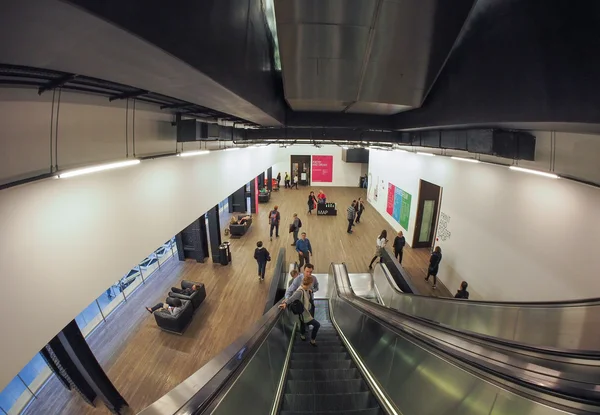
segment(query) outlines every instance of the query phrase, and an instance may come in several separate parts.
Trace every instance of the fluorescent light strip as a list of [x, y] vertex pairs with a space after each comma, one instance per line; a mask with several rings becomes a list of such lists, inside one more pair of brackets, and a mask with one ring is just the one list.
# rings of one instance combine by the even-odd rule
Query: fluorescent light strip
[[208, 150], [199, 150], [197, 151], [191, 151], [179, 153], [179, 156], [182, 157], [188, 157], [193, 156], [204, 155], [210, 153], [210, 151]]
[[473, 163], [480, 163], [480, 161], [475, 159], [467, 158], [458, 157], [452, 156], [451, 159], [461, 161]]
[[431, 153], [421, 152], [416, 152], [416, 154], [427, 156], [433, 156], [435, 155]]
[[241, 148], [239, 147], [230, 147], [232, 148], [227, 148], [223, 151], [233, 151], [238, 150]]
[[556, 174], [544, 172], [536, 170], [528, 169], [515, 166], [509, 166], [510, 171], [511, 170], [516, 171], [533, 174], [550, 178], [557, 179], [560, 177]]
[[111, 163], [94, 166], [85, 168], [68, 171], [58, 174], [56, 178], [68, 178], [77, 176], [87, 174], [113, 169], [135, 165], [140, 163], [140, 160], [136, 159], [121, 162]]

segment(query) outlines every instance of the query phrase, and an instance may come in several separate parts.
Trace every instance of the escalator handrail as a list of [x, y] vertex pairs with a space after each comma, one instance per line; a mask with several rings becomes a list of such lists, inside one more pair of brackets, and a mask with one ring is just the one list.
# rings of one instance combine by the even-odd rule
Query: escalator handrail
[[279, 308], [279, 301], [254, 324], [249, 327], [246, 331], [231, 344], [192, 375], [158, 400], [141, 411], [137, 415], [155, 415], [174, 414], [178, 415], [200, 413], [213, 401], [224, 392], [229, 381], [247, 365], [249, 360], [276, 323], [283, 316], [283, 310]]
[[275, 265], [275, 270], [273, 273], [273, 277], [271, 281], [269, 289], [265, 303], [264, 313], [266, 314], [272, 307], [275, 301], [275, 298], [282, 279], [282, 274], [287, 273], [287, 269], [285, 269], [285, 260], [286, 252], [285, 248], [280, 248]]
[[[466, 370], [470, 367], [478, 369], [485, 374], [509, 382], [508, 388], [512, 384], [519, 385], [529, 390], [540, 392], [560, 398], [569, 400], [588, 405], [597, 406], [600, 401], [600, 392], [593, 387], [586, 389], [569, 387], [576, 382], [568, 381], [562, 381], [567, 386], [562, 388], [547, 386], [553, 383], [547, 381], [548, 376], [537, 373], [535, 375], [523, 369], [519, 370], [505, 367], [491, 359], [482, 356], [474, 358], [466, 353], [457, 350], [435, 339], [413, 331], [394, 321], [393, 314], [390, 309], [357, 296], [352, 289], [345, 264], [332, 264], [333, 276], [335, 283], [335, 291], [339, 298], [366, 313], [381, 324], [418, 343], [423, 347], [441, 353], [458, 364]], [[576, 393], [585, 390], [584, 394]], [[338, 268], [343, 266], [343, 272]], [[494, 383], [493, 378], [488, 379]]]
[[[437, 321], [403, 312], [399, 310], [385, 306], [391, 311], [400, 315], [404, 318], [432, 327], [436, 327], [441, 330], [445, 331], [459, 337], [473, 338], [483, 342], [492, 344], [521, 350], [525, 352], [554, 356], [562, 358], [575, 359], [600, 360], [600, 351], [594, 350], [568, 349], [555, 347], [530, 344], [479, 333], [463, 329], [458, 329]], [[396, 285], [385, 266], [379, 264], [382, 268], [385, 275], [392, 288], [399, 295], [408, 295], [397, 289]], [[466, 300], [456, 300], [460, 302]]]

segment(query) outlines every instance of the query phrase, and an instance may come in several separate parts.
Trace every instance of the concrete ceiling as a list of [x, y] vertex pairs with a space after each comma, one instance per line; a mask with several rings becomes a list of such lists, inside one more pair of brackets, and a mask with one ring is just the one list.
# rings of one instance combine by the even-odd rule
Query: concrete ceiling
[[446, 59], [475, 0], [424, 0], [420, 1], [400, 0], [275, 0], [275, 11], [283, 76], [285, 98], [292, 109], [298, 111], [321, 111], [389, 115], [419, 107]]

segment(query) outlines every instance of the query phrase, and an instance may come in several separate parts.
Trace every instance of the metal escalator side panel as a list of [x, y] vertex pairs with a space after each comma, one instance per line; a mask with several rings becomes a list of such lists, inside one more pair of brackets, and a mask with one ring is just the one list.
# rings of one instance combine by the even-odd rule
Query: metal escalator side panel
[[386, 292], [382, 296], [386, 306], [403, 313], [438, 322], [458, 330], [463, 330], [535, 346], [544, 346], [560, 349], [587, 351], [600, 351], [600, 336], [596, 336], [596, 329], [600, 324], [600, 300], [588, 300], [581, 302], [543, 303], [523, 303], [489, 302], [428, 297], [403, 293], [391, 284], [383, 266], [379, 263], [375, 269], [374, 276], [375, 282], [380, 292]]
[[[389, 398], [397, 410], [403, 414], [430, 413], [473, 415], [496, 413], [533, 414], [600, 413], [600, 408], [563, 400], [522, 388], [510, 387], [491, 381], [489, 376], [480, 370], [475, 370], [451, 359], [442, 356], [416, 341], [387, 327], [341, 297], [348, 294], [346, 285], [342, 279], [330, 299], [332, 317], [339, 329], [372, 377]], [[345, 268], [331, 266], [333, 273], [346, 272]], [[506, 408], [511, 408], [510, 412], [500, 412], [500, 402]]]

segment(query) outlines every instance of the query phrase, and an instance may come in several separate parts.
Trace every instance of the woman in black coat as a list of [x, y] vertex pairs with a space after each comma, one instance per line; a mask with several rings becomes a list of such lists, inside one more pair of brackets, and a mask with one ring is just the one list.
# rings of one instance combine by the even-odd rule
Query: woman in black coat
[[442, 252], [440, 247], [436, 246], [430, 258], [430, 263], [428, 268], [428, 272], [427, 276], [424, 280], [428, 281], [430, 276], [433, 276], [433, 288], [436, 289], [437, 287], [437, 274], [439, 269], [439, 265], [442, 259]]
[[315, 196], [313, 191], [311, 191], [308, 197], [308, 202], [307, 200], [308, 208], [308, 214], [312, 214], [312, 210], [316, 208], [317, 204], [317, 200]]

